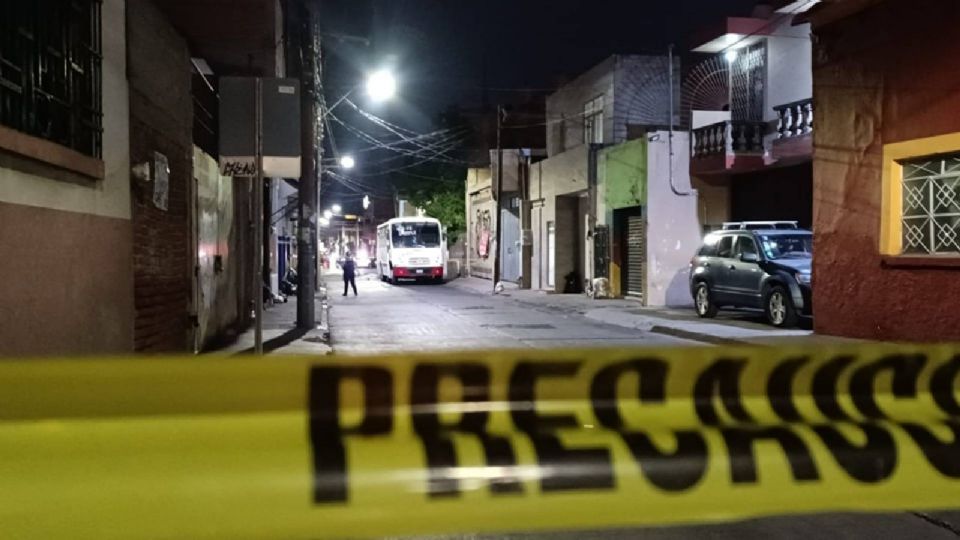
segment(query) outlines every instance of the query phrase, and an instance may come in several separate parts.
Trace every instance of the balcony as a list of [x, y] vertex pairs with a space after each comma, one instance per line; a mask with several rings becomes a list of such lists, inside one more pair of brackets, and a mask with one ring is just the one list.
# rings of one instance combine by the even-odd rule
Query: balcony
[[776, 135], [772, 142], [771, 149], [771, 156], [774, 161], [786, 163], [805, 161], [812, 158], [813, 104], [812, 98], [798, 101], [774, 107], [778, 118], [777, 122]]
[[764, 166], [763, 155], [764, 138], [766, 134], [766, 124], [762, 122], [730, 120], [693, 129], [691, 141], [691, 174], [710, 174], [739, 172], [755, 169]]

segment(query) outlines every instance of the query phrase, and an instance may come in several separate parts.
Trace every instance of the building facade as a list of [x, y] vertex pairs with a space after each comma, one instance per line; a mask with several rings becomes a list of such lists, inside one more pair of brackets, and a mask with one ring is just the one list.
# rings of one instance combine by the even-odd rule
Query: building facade
[[283, 7], [278, 0], [244, 0], [226, 15], [219, 2], [163, 0], [80, 0], [72, 2], [6, 2], [0, 9], [0, 221], [0, 273], [13, 277], [0, 285], [5, 307], [0, 312], [0, 355], [106, 354], [200, 350], [223, 335], [246, 327], [252, 305], [253, 232], [249, 224], [255, 207], [249, 182], [220, 176], [217, 166], [216, 80], [218, 75], [281, 75], [283, 66]]
[[[529, 186], [531, 243], [531, 287], [556, 292], [580, 292], [596, 277], [610, 277], [612, 267], [617, 289], [642, 298], [645, 282], [646, 253], [640, 255], [641, 245], [628, 252], [626, 239], [621, 250], [620, 236], [630, 227], [634, 227], [634, 244], [638, 234], [645, 235], [638, 227], [648, 219], [644, 212], [645, 199], [639, 191], [629, 202], [617, 200], [613, 206], [605, 205], [606, 189], [645, 189], [647, 148], [627, 147], [612, 152], [608, 149], [627, 142], [644, 139], [670, 125], [671, 71], [673, 75], [673, 101], [680, 103], [679, 62], [676, 58], [671, 69], [668, 56], [613, 55], [547, 98], [547, 159], [530, 166]], [[612, 168], [609, 183], [600, 182], [601, 168]], [[620, 287], [621, 279], [632, 279], [636, 287]], [[625, 156], [629, 163], [621, 175], [619, 159]], [[610, 256], [615, 258], [614, 267], [610, 266]], [[633, 188], [624, 184], [635, 181]]]
[[[134, 337], [133, 266], [133, 238], [130, 179], [130, 120], [127, 73], [127, 5], [123, 0], [87, 1], [57, 4], [58, 16], [44, 34], [37, 30], [37, 10], [52, 8], [49, 3], [5, 2], [0, 10], [0, 200], [0, 275], [6, 276], [0, 285], [0, 355], [102, 354], [132, 350]], [[79, 21], [79, 33], [70, 34], [70, 22]], [[71, 73], [69, 81], [57, 74]]]
[[698, 193], [691, 189], [687, 148], [690, 133], [679, 131], [673, 132], [672, 151], [670, 130], [658, 130], [640, 138], [602, 149], [597, 158], [598, 179], [597, 220], [592, 241], [592, 257], [584, 262], [593, 265], [592, 276], [608, 278], [611, 293], [615, 296], [631, 297], [651, 306], [685, 306], [691, 304], [688, 282], [689, 261], [701, 242], [701, 224], [697, 214]]
[[720, 227], [724, 221], [765, 220], [791, 220], [806, 228], [812, 227], [813, 203], [812, 174], [813, 105], [810, 24], [793, 24], [797, 11], [812, 6], [813, 2], [781, 2], [774, 5], [760, 3], [750, 17], [729, 17], [695, 36], [692, 52], [706, 54], [686, 74], [682, 99], [684, 120], [691, 128], [690, 171], [700, 198], [700, 212], [706, 230]]
[[945, 68], [960, 50], [951, 30], [960, 12], [954, 2], [877, 0], [873, 1], [826, 2], [809, 14], [817, 40], [814, 70], [814, 94], [816, 98], [814, 183], [815, 213], [814, 303], [816, 307], [815, 330], [819, 333], [886, 340], [945, 341], [960, 339], [954, 306], [960, 295], [960, 126], [956, 119], [960, 106], [960, 71]]
[[494, 258], [492, 252], [496, 242], [496, 204], [494, 198], [491, 167], [473, 167], [467, 170], [465, 197], [465, 208], [467, 229], [465, 235], [465, 253], [464, 274], [485, 279], [493, 279]]

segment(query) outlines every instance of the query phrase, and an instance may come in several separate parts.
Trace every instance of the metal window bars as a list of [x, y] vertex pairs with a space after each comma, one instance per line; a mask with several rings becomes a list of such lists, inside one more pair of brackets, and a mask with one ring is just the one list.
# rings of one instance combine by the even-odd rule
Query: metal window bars
[[936, 158], [903, 162], [902, 195], [902, 250], [903, 254], [960, 255], [960, 153]]
[[101, 0], [33, 0], [28, 2], [14, 1], [0, 1], [0, 124], [31, 135], [49, 140], [93, 157], [100, 157], [102, 152], [102, 81]]

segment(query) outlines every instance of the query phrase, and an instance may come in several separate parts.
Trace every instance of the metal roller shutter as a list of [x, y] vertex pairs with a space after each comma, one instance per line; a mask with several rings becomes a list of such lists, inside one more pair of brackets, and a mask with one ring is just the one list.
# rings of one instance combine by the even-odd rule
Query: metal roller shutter
[[643, 300], [646, 277], [646, 225], [644, 216], [627, 216], [627, 225], [626, 266], [626, 295]]

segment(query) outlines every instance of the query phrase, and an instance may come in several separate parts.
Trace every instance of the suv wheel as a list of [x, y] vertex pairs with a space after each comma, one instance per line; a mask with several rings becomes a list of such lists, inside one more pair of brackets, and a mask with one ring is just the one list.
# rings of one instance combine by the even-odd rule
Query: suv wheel
[[772, 325], [782, 328], [787, 328], [795, 326], [798, 318], [789, 293], [783, 286], [778, 285], [771, 288], [767, 295], [765, 303], [765, 310], [767, 318]]
[[712, 300], [708, 285], [702, 281], [696, 287], [694, 297], [696, 310], [699, 317], [704, 318], [712, 318], [717, 315], [718, 309]]

